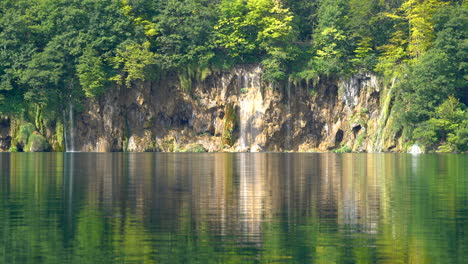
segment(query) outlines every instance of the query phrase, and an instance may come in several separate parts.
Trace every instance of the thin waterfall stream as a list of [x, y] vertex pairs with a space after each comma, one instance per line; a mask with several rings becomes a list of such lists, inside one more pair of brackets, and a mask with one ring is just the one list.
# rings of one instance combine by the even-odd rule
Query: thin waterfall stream
[[73, 109], [73, 105], [70, 101], [69, 108], [69, 118], [70, 126], [69, 124], [70, 134], [69, 132], [70, 138], [70, 145], [71, 149], [68, 151], [73, 152], [75, 151], [74, 132], [74, 122]]
[[75, 152], [75, 146], [74, 135], [75, 137], [74, 130], [74, 120], [73, 109], [73, 105], [70, 101], [68, 109], [68, 121], [67, 118], [66, 109], [63, 110], [63, 131], [64, 135], [65, 151], [68, 152]]
[[258, 146], [255, 145], [256, 137], [260, 133], [261, 119], [264, 113], [263, 104], [263, 98], [261, 88], [261, 68], [257, 67], [252, 72], [242, 68], [237, 71], [238, 83], [240, 90], [239, 106], [240, 108], [240, 132], [239, 147], [242, 152], [248, 150], [252, 152], [258, 151]]
[[68, 138], [67, 133], [67, 127], [66, 112], [64, 108], [63, 113], [63, 131], [64, 137], [65, 151], [68, 152], [69, 148]]

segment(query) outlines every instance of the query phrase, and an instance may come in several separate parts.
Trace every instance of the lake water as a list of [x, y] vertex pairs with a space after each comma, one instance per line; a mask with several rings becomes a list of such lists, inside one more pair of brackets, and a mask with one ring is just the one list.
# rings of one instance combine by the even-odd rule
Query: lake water
[[351, 154], [158, 154], [148, 153], [136, 154], [114, 153], [106, 154], [68, 153], [6, 153], [0, 155], [0, 263], [262, 263], [467, 263], [468, 255], [468, 155]]

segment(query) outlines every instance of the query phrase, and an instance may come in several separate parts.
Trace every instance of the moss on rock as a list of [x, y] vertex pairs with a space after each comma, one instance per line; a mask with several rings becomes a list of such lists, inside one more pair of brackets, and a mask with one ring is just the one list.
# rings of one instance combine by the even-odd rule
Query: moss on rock
[[16, 142], [22, 146], [24, 148], [28, 143], [30, 137], [33, 133], [35, 130], [35, 126], [31, 123], [26, 123], [21, 125], [20, 124], [18, 133], [16, 136]]
[[49, 150], [49, 145], [46, 140], [43, 136], [37, 133], [32, 133], [34, 134], [31, 134], [28, 140], [28, 142], [25, 149], [26, 152], [44, 152]]
[[182, 152], [199, 153], [203, 153], [208, 151], [204, 148], [204, 146], [200, 144], [195, 143], [193, 144], [186, 145], [184, 149], [179, 152]]
[[52, 147], [54, 151], [58, 152], [62, 152], [65, 151], [64, 132], [64, 127], [62, 123], [60, 122], [58, 122], [56, 123], [55, 134], [51, 143], [52, 143]]
[[234, 143], [233, 134], [236, 124], [236, 114], [235, 107], [231, 104], [230, 104], [226, 106], [225, 111], [224, 125], [222, 137], [223, 144], [228, 146], [232, 146]]

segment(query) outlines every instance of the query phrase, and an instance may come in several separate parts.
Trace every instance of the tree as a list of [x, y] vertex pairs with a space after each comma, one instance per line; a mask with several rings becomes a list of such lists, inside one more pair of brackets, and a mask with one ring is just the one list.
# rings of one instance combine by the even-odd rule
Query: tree
[[348, 61], [352, 49], [350, 45], [347, 24], [348, 15], [347, 12], [347, 4], [345, 0], [341, 0], [337, 1], [333, 0], [321, 0], [318, 11], [318, 24], [313, 35], [313, 53], [314, 55], [310, 63], [313, 74], [324, 74], [328, 75], [333, 74], [338, 74], [346, 72], [347, 68], [347, 59]]
[[144, 80], [147, 75], [146, 71], [148, 67], [155, 64], [155, 54], [149, 50], [150, 44], [148, 41], [141, 44], [136, 43], [132, 42], [128, 44], [123, 48], [117, 51], [117, 56], [112, 59], [115, 65], [115, 68], [119, 69], [122, 68], [122, 70], [126, 75], [119, 74], [111, 79], [120, 83], [126, 82], [124, 83], [130, 88], [132, 81], [137, 80]]
[[429, 148], [434, 148], [442, 142], [442, 144], [439, 148], [440, 151], [448, 152], [457, 151], [468, 151], [467, 139], [463, 136], [467, 134], [468, 114], [466, 107], [455, 98], [451, 96], [436, 108], [430, 119], [418, 125], [414, 132], [414, 138], [420, 141], [421, 143]]
[[220, 18], [215, 28], [217, 39], [217, 44], [222, 48], [226, 50], [227, 54], [237, 62], [253, 62], [259, 57], [266, 57], [263, 63], [266, 72], [264, 77], [270, 81], [277, 79], [284, 79], [286, 76], [284, 72], [284, 63], [292, 59], [293, 54], [289, 52], [288, 46], [292, 40], [294, 35], [292, 24], [293, 16], [291, 12], [282, 6], [280, 2], [271, 0], [222, 0], [220, 6]]
[[104, 67], [104, 62], [97, 52], [91, 48], [87, 48], [79, 59], [79, 62], [77, 66], [77, 74], [81, 85], [87, 97], [95, 97], [101, 94], [107, 82], [108, 78], [107, 79]]
[[403, 118], [402, 122], [406, 124], [415, 124], [429, 119], [436, 106], [440, 104], [451, 95], [457, 96], [463, 100], [467, 100], [463, 93], [468, 84], [466, 77], [466, 62], [468, 58], [468, 47], [466, 47], [465, 41], [468, 31], [463, 23], [466, 18], [467, 10], [454, 7], [439, 11], [442, 13], [438, 14], [439, 22], [434, 25], [436, 38], [434, 42], [428, 50], [409, 65], [404, 73], [404, 77], [400, 80], [398, 96], [396, 107], [403, 110]]
[[213, 1], [205, 0], [186, 0], [182, 1], [172, 0], [164, 1], [159, 14], [153, 18], [159, 33], [153, 43], [154, 51], [157, 51], [157, 59], [160, 65], [166, 69], [179, 69], [191, 64], [202, 65], [207, 65], [213, 56], [213, 28], [216, 22], [215, 13], [216, 9], [213, 5]]
[[419, 57], [430, 47], [435, 36], [433, 28], [434, 26], [433, 15], [440, 9], [444, 7], [447, 3], [440, 0], [427, 0], [423, 1], [415, 0], [408, 0], [403, 3], [400, 9], [403, 13], [403, 18], [408, 22], [410, 30], [410, 34], [408, 50], [410, 55], [414, 57]]

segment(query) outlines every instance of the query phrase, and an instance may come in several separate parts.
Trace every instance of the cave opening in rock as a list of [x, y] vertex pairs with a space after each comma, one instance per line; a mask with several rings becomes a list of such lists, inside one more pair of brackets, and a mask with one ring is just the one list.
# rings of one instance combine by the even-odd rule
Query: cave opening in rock
[[354, 136], [354, 137], [358, 137], [357, 136], [359, 132], [362, 128], [361, 125], [358, 125], [352, 128], [352, 129]]
[[338, 146], [342, 141], [344, 136], [344, 132], [340, 129], [339, 129], [336, 134], [335, 137], [335, 144]]

